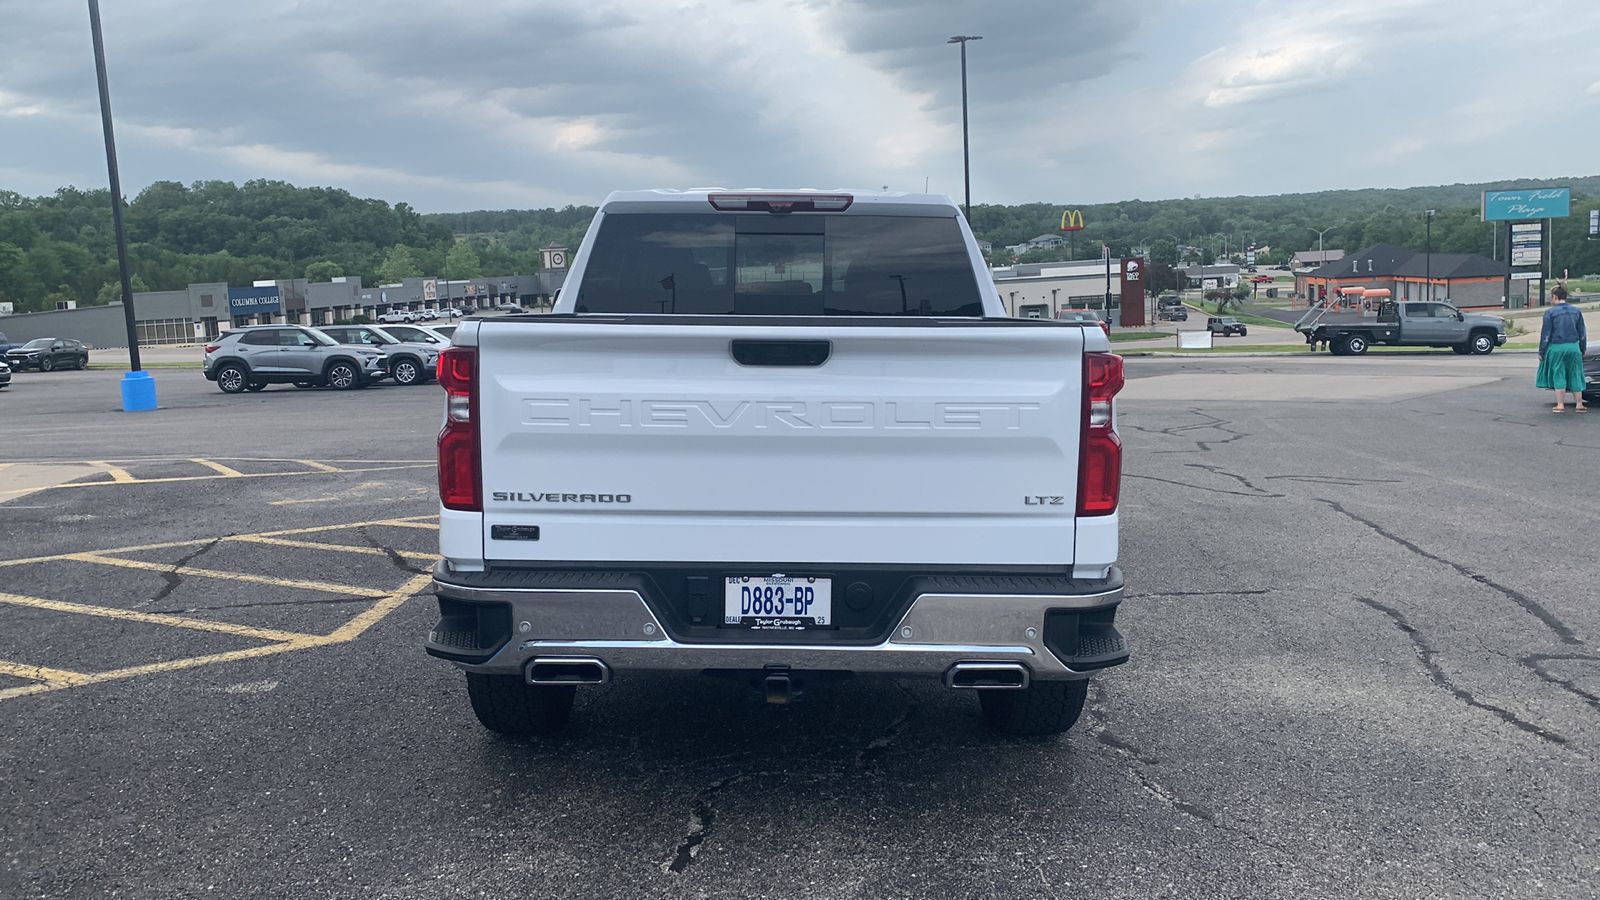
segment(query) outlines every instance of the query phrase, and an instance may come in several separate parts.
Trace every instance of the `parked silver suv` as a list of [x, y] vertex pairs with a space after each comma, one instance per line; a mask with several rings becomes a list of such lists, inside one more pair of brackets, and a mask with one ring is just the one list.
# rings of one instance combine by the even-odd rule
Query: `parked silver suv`
[[325, 385], [338, 389], [362, 388], [384, 376], [383, 352], [376, 348], [343, 345], [315, 329], [291, 325], [262, 325], [232, 329], [207, 344], [204, 359], [204, 375], [226, 393], [263, 390], [268, 384], [289, 383], [301, 386]]
[[391, 333], [390, 329], [369, 325], [322, 326], [318, 330], [342, 344], [378, 348], [385, 354], [385, 371], [400, 385], [424, 384], [431, 380], [436, 369], [438, 355], [442, 347], [436, 344], [405, 341]]

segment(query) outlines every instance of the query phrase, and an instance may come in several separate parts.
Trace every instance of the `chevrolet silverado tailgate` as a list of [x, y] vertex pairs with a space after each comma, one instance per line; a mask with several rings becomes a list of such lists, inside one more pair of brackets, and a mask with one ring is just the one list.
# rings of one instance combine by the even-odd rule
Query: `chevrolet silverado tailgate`
[[1079, 327], [989, 320], [797, 324], [714, 320], [643, 322], [638, 317], [622, 321], [570, 319], [489, 321], [479, 329], [478, 412], [482, 452], [484, 552], [489, 561], [585, 562], [658, 561], [1028, 565], [1072, 564], [1085, 338]]

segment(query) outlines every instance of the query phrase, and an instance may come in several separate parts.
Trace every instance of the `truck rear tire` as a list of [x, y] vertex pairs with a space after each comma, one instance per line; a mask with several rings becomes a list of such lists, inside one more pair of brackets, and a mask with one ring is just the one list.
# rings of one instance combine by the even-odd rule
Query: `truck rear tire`
[[1035, 681], [1023, 690], [979, 690], [979, 699], [986, 724], [994, 731], [1012, 736], [1036, 736], [1060, 734], [1070, 729], [1080, 716], [1086, 699], [1088, 680], [1048, 682]]
[[1362, 355], [1366, 353], [1368, 348], [1368, 341], [1363, 335], [1349, 335], [1344, 339], [1343, 344], [1346, 355]]
[[486, 729], [505, 735], [543, 735], [553, 733], [565, 725], [569, 719], [575, 695], [575, 687], [570, 685], [529, 685], [518, 675], [477, 674], [468, 672], [466, 676], [469, 696], [475, 716]]

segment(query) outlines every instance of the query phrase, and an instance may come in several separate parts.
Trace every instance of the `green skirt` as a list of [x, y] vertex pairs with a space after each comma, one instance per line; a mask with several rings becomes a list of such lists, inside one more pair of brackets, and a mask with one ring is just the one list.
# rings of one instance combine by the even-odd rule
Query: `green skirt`
[[1536, 376], [1536, 388], [1581, 392], [1586, 386], [1586, 380], [1583, 372], [1582, 351], [1579, 343], [1550, 344], [1539, 364]]

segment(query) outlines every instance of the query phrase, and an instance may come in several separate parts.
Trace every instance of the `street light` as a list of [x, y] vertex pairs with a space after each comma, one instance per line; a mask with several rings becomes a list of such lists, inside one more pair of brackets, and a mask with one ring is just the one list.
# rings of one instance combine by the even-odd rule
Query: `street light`
[[1318, 253], [1319, 251], [1319, 264], [1325, 264], [1326, 260], [1324, 256], [1323, 237], [1327, 231], [1335, 229], [1331, 226], [1320, 230], [1313, 228], [1308, 229], [1318, 234], [1319, 240]]
[[962, 89], [963, 134], [963, 150], [965, 201], [965, 214], [970, 226], [970, 168], [968, 126], [966, 45], [968, 41], [981, 40], [982, 36], [958, 35], [950, 38], [947, 43], [960, 44]]
[[1435, 298], [1431, 279], [1431, 224], [1437, 210], [1429, 209], [1424, 211], [1426, 226], [1425, 278], [1428, 286], [1428, 298], [1431, 302]]

